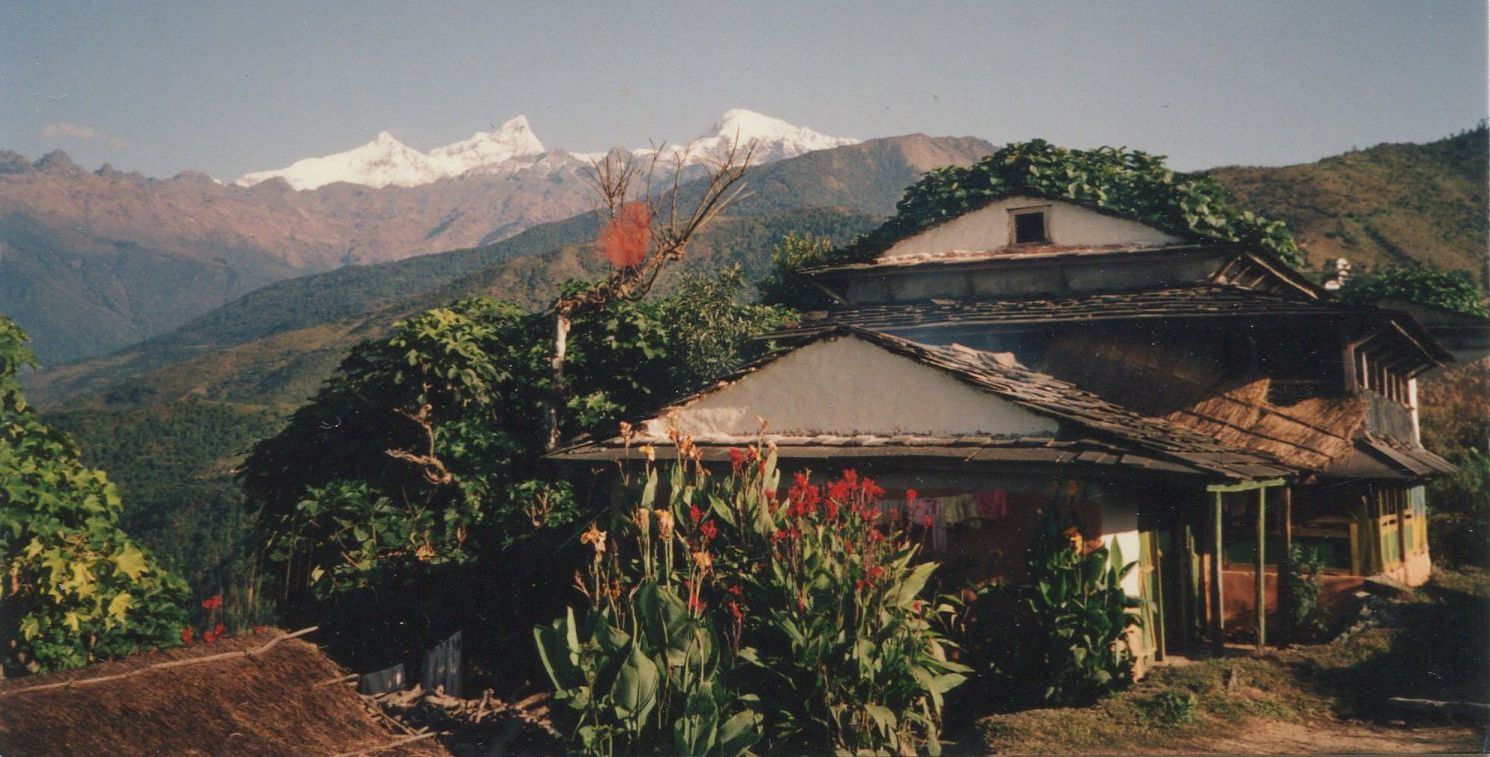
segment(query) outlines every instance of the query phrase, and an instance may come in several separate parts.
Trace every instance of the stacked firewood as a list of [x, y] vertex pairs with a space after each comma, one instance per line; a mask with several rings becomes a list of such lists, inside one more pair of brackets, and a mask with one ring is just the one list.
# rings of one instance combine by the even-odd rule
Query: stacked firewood
[[513, 753], [551, 752], [558, 748], [555, 732], [548, 719], [547, 693], [537, 693], [511, 702], [520, 691], [506, 700], [496, 697], [491, 689], [485, 690], [480, 698], [467, 699], [445, 695], [442, 691], [427, 691], [416, 685], [411, 689], [361, 697], [371, 713], [397, 731], [411, 735], [435, 733], [444, 747], [458, 757], [483, 757]]

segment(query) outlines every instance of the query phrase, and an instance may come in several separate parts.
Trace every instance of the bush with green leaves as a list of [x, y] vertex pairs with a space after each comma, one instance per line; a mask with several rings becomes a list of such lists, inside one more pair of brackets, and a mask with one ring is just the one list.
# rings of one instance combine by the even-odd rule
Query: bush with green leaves
[[[936, 564], [918, 562], [903, 523], [885, 522], [875, 502], [883, 491], [850, 471], [824, 488], [799, 473], [782, 499], [774, 454], [756, 447], [732, 451], [732, 473], [719, 482], [708, 476], [687, 438], [678, 438], [683, 457], [664, 487], [649, 469], [636, 499], [612, 519], [611, 531], [633, 534], [639, 560], [608, 557], [606, 533], [592, 529], [582, 538], [596, 550], [594, 568], [579, 580], [589, 608], [577, 622], [571, 616], [535, 631], [560, 699], [569, 704], [572, 731], [582, 749], [601, 751], [617, 748], [689, 754], [733, 753], [761, 737], [770, 751], [906, 752], [921, 748], [938, 751], [943, 694], [963, 682], [966, 668], [947, 659], [943, 641], [931, 625], [937, 610], [919, 597]], [[634, 701], [653, 703], [653, 726], [637, 723]], [[631, 696], [634, 680], [643, 681], [642, 695]], [[747, 738], [737, 728], [747, 724], [756, 736]]]
[[799, 272], [806, 268], [831, 262], [834, 254], [835, 244], [829, 238], [789, 233], [774, 245], [771, 252], [772, 268], [767, 278], [758, 285], [763, 301], [786, 306], [799, 311], [820, 310], [828, 307], [833, 303], [826, 294], [806, 280]]
[[1445, 271], [1423, 266], [1407, 266], [1361, 274], [1348, 278], [1338, 294], [1347, 302], [1372, 304], [1386, 300], [1396, 300], [1430, 306], [1454, 312], [1486, 318], [1490, 316], [1484, 290], [1468, 272], [1453, 270]]
[[83, 465], [73, 440], [41, 423], [23, 395], [16, 375], [25, 366], [35, 364], [24, 333], [10, 320], [0, 316], [0, 561], [0, 646], [0, 659], [6, 674], [75, 668], [93, 660], [120, 657], [144, 648], [176, 645], [186, 621], [187, 591], [184, 582], [164, 570], [150, 554], [136, 545], [119, 526], [120, 497], [104, 472]]
[[1293, 544], [1287, 569], [1283, 573], [1283, 589], [1288, 615], [1284, 620], [1289, 638], [1296, 641], [1312, 641], [1321, 638], [1327, 630], [1325, 610], [1320, 601], [1323, 582], [1324, 563], [1317, 553], [1305, 550], [1298, 544]]
[[1121, 148], [1103, 147], [1090, 150], [1067, 149], [1038, 140], [1009, 144], [971, 166], [951, 166], [931, 171], [906, 191], [893, 219], [842, 251], [845, 259], [867, 259], [904, 237], [1003, 197], [1023, 193], [1076, 202], [1134, 217], [1138, 221], [1186, 238], [1250, 244], [1271, 252], [1295, 267], [1303, 265], [1303, 255], [1285, 224], [1234, 209], [1227, 203], [1225, 187], [1207, 175], [1176, 172], [1165, 164], [1163, 157]]
[[1030, 584], [1022, 591], [1033, 623], [1035, 655], [1044, 685], [1043, 698], [1048, 704], [1084, 705], [1131, 683], [1135, 658], [1130, 641], [1130, 630], [1140, 625], [1140, 600], [1127, 594], [1120, 583], [1137, 565], [1133, 562], [1124, 564], [1120, 547], [1114, 539], [1111, 546], [1087, 551], [1075, 527], [1059, 531], [1053, 516], [1046, 519], [1032, 546], [1029, 561]]

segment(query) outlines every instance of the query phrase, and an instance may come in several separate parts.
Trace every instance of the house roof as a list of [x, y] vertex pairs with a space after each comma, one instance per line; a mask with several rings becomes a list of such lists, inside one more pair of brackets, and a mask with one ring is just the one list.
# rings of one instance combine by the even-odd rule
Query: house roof
[[1352, 318], [1389, 326], [1420, 348], [1428, 366], [1451, 362], [1453, 358], [1409, 315], [1368, 306], [1350, 305], [1329, 301], [1302, 300], [1234, 285], [1206, 285], [1052, 298], [990, 299], [935, 299], [919, 302], [849, 306], [811, 314], [795, 327], [766, 335], [777, 339], [806, 336], [841, 325], [876, 331], [892, 331], [936, 327], [1007, 326], [1086, 323], [1114, 321], [1164, 321], [1225, 318], [1266, 319], [1308, 317]]
[[1228, 248], [1233, 246], [1216, 243], [1183, 243], [1163, 245], [1116, 244], [1112, 245], [1029, 245], [982, 250], [968, 250], [956, 249], [927, 253], [902, 255], [890, 258], [825, 264], [801, 269], [799, 273], [810, 276], [859, 272], [890, 272], [930, 266], [978, 266], [1001, 263], [1026, 262], [1151, 254], [1160, 254]]
[[1352, 454], [1323, 471], [1322, 475], [1331, 478], [1362, 479], [1377, 479], [1418, 481], [1455, 472], [1458, 467], [1420, 446], [1411, 445], [1368, 433], [1357, 439]]
[[276, 641], [280, 631], [228, 638], [218, 643], [137, 655], [120, 661], [99, 663], [76, 670], [0, 681], [0, 752], [7, 755], [82, 754], [138, 755], [183, 754], [286, 755], [329, 755], [367, 751], [382, 755], [449, 755], [430, 738], [411, 742], [380, 725], [363, 707], [356, 693], [336, 681], [345, 673], [313, 645], [295, 638]]
[[[1051, 376], [1009, 364], [1002, 356], [961, 346], [927, 346], [887, 334], [839, 325], [811, 335], [805, 343], [765, 358], [660, 412], [654, 420], [743, 379], [792, 351], [827, 338], [846, 337], [860, 339], [917, 362], [941, 370], [963, 382], [1013, 404], [1062, 423], [1062, 433], [1055, 438], [926, 437], [889, 434], [845, 436], [766, 436], [780, 448], [796, 448], [788, 456], [879, 457], [961, 457], [966, 460], [1106, 464], [1230, 479], [1274, 478], [1298, 472], [1268, 455], [1219, 444], [1205, 436], [1168, 421], [1139, 415]], [[612, 459], [624, 456], [625, 441], [618, 437], [602, 441], [584, 443], [555, 452], [553, 458], [577, 460]], [[702, 448], [736, 446], [750, 441], [756, 437], [693, 438]], [[636, 439], [641, 443], [664, 444], [666, 437]]]

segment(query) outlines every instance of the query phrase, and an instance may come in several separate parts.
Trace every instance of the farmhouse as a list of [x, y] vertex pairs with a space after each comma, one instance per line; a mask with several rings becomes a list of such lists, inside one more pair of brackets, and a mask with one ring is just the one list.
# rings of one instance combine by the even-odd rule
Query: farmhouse
[[[1452, 359], [1408, 313], [1342, 304], [1263, 247], [1178, 235], [1095, 206], [1024, 192], [1006, 195], [887, 243], [872, 256], [802, 271], [835, 305], [772, 337], [786, 347], [645, 420], [632, 444], [669, 445], [669, 428], [691, 436], [709, 460], [725, 461], [728, 449], [760, 438], [775, 445], [785, 465], [827, 474], [849, 467], [872, 476], [891, 492], [915, 489], [927, 548], [946, 565], [975, 580], [1021, 580], [1025, 547], [1038, 521], [1052, 511], [1090, 539], [1114, 543], [1141, 567], [1127, 578], [1128, 593], [1150, 599], [1142, 652], [1159, 658], [1169, 649], [1238, 634], [1264, 643], [1268, 612], [1276, 610], [1277, 569], [1294, 546], [1325, 564], [1327, 597], [1340, 596], [1376, 573], [1416, 586], [1430, 573], [1423, 481], [1454, 468], [1420, 446], [1415, 377]], [[637, 454], [618, 437], [559, 450], [560, 460], [609, 461]]]

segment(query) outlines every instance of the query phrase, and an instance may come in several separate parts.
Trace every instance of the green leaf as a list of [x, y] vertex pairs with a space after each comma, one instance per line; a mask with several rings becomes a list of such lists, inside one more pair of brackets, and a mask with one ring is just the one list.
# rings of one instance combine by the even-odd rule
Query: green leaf
[[629, 655], [621, 667], [610, 692], [612, 702], [617, 715], [623, 719], [639, 722], [644, 721], [656, 702], [658, 679], [658, 668], [652, 660], [642, 653], [639, 645], [633, 644]]

